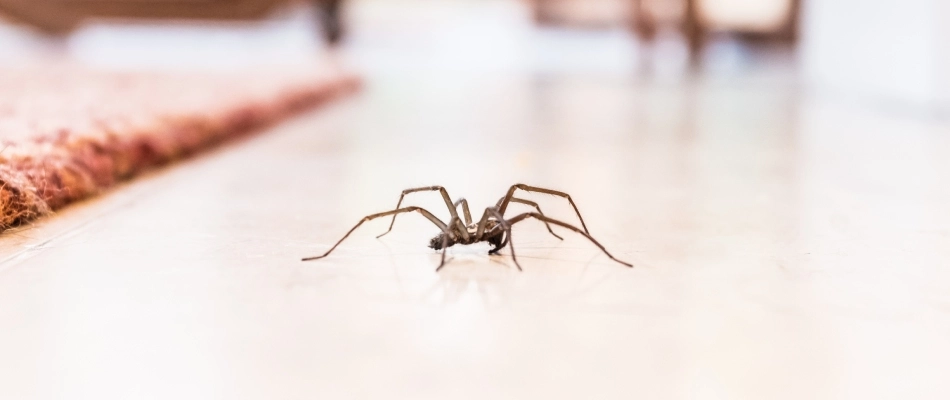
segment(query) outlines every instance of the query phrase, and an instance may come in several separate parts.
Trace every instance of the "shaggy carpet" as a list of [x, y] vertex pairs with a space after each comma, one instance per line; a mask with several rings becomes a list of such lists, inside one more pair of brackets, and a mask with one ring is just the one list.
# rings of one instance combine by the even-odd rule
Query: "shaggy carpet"
[[119, 181], [131, 178], [147, 169], [182, 158], [227, 139], [258, 130], [285, 117], [356, 89], [360, 83], [355, 76], [334, 68], [306, 71], [256, 71], [221, 73], [176, 73], [102, 72], [64, 68], [0, 69], [0, 230], [30, 221], [75, 201], [95, 195]]

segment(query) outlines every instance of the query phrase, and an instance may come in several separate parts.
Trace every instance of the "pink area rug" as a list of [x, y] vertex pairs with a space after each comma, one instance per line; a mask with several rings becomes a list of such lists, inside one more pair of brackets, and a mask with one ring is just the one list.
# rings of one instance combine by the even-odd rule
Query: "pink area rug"
[[308, 71], [257, 71], [221, 73], [160, 73], [100, 72], [61, 68], [0, 70], [0, 230], [30, 221], [75, 201], [95, 195], [119, 181], [128, 179], [147, 169], [177, 160], [231, 138], [263, 128], [287, 116], [353, 91], [359, 86], [359, 78], [335, 68], [325, 68]]

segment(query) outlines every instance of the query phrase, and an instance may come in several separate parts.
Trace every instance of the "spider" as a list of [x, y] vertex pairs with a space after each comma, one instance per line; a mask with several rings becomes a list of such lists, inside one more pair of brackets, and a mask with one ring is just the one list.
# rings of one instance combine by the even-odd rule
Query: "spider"
[[[393, 216], [388, 230], [376, 237], [380, 238], [392, 230], [397, 214], [418, 212], [437, 226], [442, 231], [430, 240], [429, 247], [435, 250], [442, 250], [441, 261], [436, 271], [445, 266], [445, 254], [447, 248], [457, 244], [467, 245], [479, 242], [488, 242], [492, 247], [488, 254], [495, 254], [510, 243], [512, 259], [520, 272], [522, 269], [516, 258], [514, 246], [511, 240], [511, 226], [528, 218], [533, 218], [544, 222], [550, 234], [562, 240], [551, 228], [552, 224], [571, 230], [585, 237], [598, 247], [611, 259], [628, 267], [633, 265], [615, 258], [598, 242], [590, 234], [577, 207], [569, 195], [563, 192], [521, 184], [515, 184], [510, 187], [505, 196], [500, 199], [495, 206], [486, 208], [478, 223], [473, 223], [467, 200], [462, 197], [453, 203], [444, 187], [440, 186], [431, 186], [407, 189], [402, 192], [394, 210], [369, 215], [363, 218], [326, 252], [319, 256], [303, 258], [302, 261], [321, 259], [327, 256], [359, 227], [364, 223], [382, 217]], [[529, 192], [535, 192], [559, 196], [567, 199], [577, 215], [582, 228], [545, 216], [537, 203], [513, 196], [518, 189]], [[408, 194], [425, 191], [439, 191], [451, 215], [449, 222], [445, 223], [424, 208], [412, 206], [401, 208], [404, 197]], [[538, 211], [523, 213], [509, 219], [504, 219], [504, 213], [511, 202], [525, 204]], [[464, 220], [464, 224], [457, 211], [461, 204]]]

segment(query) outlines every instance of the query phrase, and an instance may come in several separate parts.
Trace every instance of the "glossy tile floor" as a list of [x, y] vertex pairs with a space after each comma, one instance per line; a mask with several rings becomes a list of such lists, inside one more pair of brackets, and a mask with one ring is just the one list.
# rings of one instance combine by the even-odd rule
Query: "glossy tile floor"
[[[950, 384], [950, 140], [947, 124], [869, 103], [803, 91], [788, 68], [764, 65], [678, 78], [576, 66], [543, 70], [506, 65], [414, 68], [391, 55], [391, 68], [379, 68], [384, 38], [360, 31], [343, 55], [368, 74], [366, 90], [353, 98], [299, 117], [262, 134], [155, 173], [0, 238], [0, 398], [262, 399], [361, 398], [943, 398]], [[593, 234], [620, 258], [637, 264], [633, 270], [612, 262], [581, 237], [562, 230], [564, 242], [551, 238], [539, 222], [518, 224], [514, 239], [524, 272], [517, 272], [507, 255], [487, 257], [485, 245], [450, 249], [451, 263], [437, 274], [438, 255], [425, 246], [436, 228], [415, 214], [400, 217], [392, 234], [377, 241], [387, 222], [368, 223], [326, 260], [302, 264], [299, 257], [320, 254], [365, 214], [392, 209], [402, 188], [443, 183], [453, 197], [467, 197], [477, 215], [517, 181], [570, 191]], [[571, 220], [570, 206], [551, 196], [528, 195], [554, 216]], [[418, 194], [407, 200], [447, 216], [435, 194]]]

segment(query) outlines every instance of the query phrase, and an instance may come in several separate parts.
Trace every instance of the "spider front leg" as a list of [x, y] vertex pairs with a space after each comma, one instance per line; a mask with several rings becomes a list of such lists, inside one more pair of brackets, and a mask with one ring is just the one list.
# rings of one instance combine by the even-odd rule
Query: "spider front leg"
[[436, 272], [443, 268], [445, 264], [445, 259], [446, 253], [450, 240], [454, 242], [456, 238], [453, 230], [458, 226], [459, 222], [458, 218], [453, 218], [448, 225], [450, 228], [444, 232], [442, 240], [441, 251], [441, 258], [440, 265], [436, 268]]
[[[536, 209], [538, 213], [544, 215], [539, 206], [536, 202], [531, 201], [514, 197], [510, 197], [510, 202], [524, 204], [532, 207]], [[560, 240], [563, 240], [563, 238], [555, 233], [554, 233], [549, 224], [545, 223], [546, 227], [551, 234]], [[496, 203], [496, 207], [501, 204], [505, 197], [503, 197]]]
[[585, 233], [590, 234], [577, 207], [570, 195], [564, 192], [558, 191], [522, 184], [516, 184], [511, 186], [506, 194], [498, 204], [497, 207], [500, 214], [504, 216], [508, 203], [512, 200], [515, 190], [519, 189], [530, 192], [534, 192], [553, 195], [566, 198], [575, 211], [582, 226]]
[[576, 227], [561, 221], [536, 213], [525, 213], [514, 217], [506, 221], [510, 226], [527, 218], [534, 218], [543, 222], [548, 222], [571, 230], [585, 237], [603, 251], [611, 259], [628, 267], [633, 267], [633, 265], [627, 262], [622, 261], [616, 258], [606, 250], [607, 249], [587, 233]]
[[360, 226], [364, 223], [380, 217], [416, 211], [424, 216], [440, 228], [447, 237], [449, 233], [448, 226], [428, 211], [420, 207], [406, 207], [385, 212], [368, 215], [362, 219], [352, 228], [335, 244], [323, 254], [319, 256], [303, 258], [302, 261], [307, 261], [319, 259], [326, 257]]
[[472, 225], [472, 219], [468, 203], [465, 198], [459, 198], [453, 205], [457, 209], [460, 204], [462, 205], [463, 213], [465, 220], [466, 225]]
[[[511, 239], [511, 224], [503, 218], [501, 214], [496, 208], [490, 208], [485, 211], [490, 213], [497, 221], [501, 228], [505, 230], [506, 237], [505, 242], [508, 242], [511, 250], [511, 255], [512, 259], [519, 271], [523, 271], [518, 262], [516, 258], [515, 250], [513, 242]], [[504, 247], [504, 243], [493, 251], [496, 253], [503, 247]], [[490, 252], [491, 255], [495, 253]]]
[[[493, 233], [496, 226], [487, 229], [492, 213], [493, 207], [487, 207], [483, 213], [482, 216], [477, 225], [475, 235], [473, 239], [475, 242], [486, 241], [485, 236]], [[506, 241], [503, 241], [497, 244], [493, 244], [495, 247], [489, 250], [489, 254], [494, 254], [506, 245]]]
[[[406, 195], [411, 193], [423, 191], [439, 191], [449, 211], [452, 218], [457, 218], [459, 217], [455, 208], [445, 188], [441, 186], [431, 186], [427, 187], [422, 187], [403, 190], [397, 203], [396, 210], [400, 207], [403, 200]], [[387, 231], [376, 237], [379, 238], [389, 233], [392, 229], [395, 221], [396, 215], [393, 215], [391, 223]], [[465, 237], [467, 238], [467, 232], [463, 232]]]
[[[544, 215], [540, 208], [538, 204], [532, 201], [527, 200], [514, 197], [510, 197], [509, 201], [515, 203], [519, 203], [527, 205], [533, 207], [537, 210], [539, 214]], [[500, 250], [506, 246], [510, 238], [510, 234], [506, 234], [501, 244], [489, 251], [489, 254], [497, 254]], [[551, 235], [552, 235], [560, 240], [563, 240], [563, 238], [555, 233], [553, 231], [549, 224], [545, 221], [545, 225]], [[505, 200], [503, 196], [498, 202], [495, 208]]]

